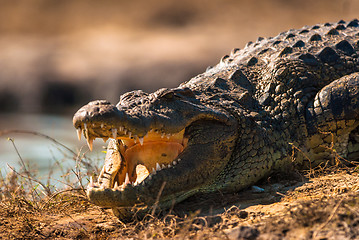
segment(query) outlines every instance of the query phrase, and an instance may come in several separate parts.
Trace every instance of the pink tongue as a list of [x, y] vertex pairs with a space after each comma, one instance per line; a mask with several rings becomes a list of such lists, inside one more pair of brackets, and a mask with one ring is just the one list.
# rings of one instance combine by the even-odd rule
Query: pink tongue
[[155, 170], [157, 162], [161, 166], [163, 163], [166, 167], [170, 164], [175, 160], [179, 153], [183, 152], [183, 148], [182, 144], [175, 142], [165, 142], [158, 141], [154, 142], [149, 142], [142, 144], [144, 145], [137, 144], [132, 147], [128, 148], [125, 152], [124, 157], [128, 163], [129, 171], [133, 170], [137, 164], [142, 164], [147, 168], [150, 173], [154, 167]]

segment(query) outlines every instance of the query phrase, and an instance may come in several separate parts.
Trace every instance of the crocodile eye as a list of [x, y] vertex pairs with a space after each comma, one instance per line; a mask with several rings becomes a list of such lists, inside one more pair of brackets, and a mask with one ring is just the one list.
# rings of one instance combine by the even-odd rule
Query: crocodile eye
[[181, 93], [183, 95], [189, 97], [195, 97], [195, 95], [191, 89], [187, 87], [185, 87]]
[[171, 92], [168, 92], [161, 96], [162, 98], [169, 99], [173, 99], [174, 97], [174, 92], [170, 91]]

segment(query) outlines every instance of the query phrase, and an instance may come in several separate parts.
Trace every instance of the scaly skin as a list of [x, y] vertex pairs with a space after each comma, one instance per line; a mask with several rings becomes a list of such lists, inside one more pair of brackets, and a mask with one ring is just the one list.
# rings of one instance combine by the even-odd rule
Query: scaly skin
[[[294, 158], [298, 167], [313, 167], [323, 162], [332, 161], [335, 153], [350, 160], [357, 160], [359, 156], [359, 144], [355, 135], [359, 121], [359, 29], [357, 19], [347, 23], [343, 21], [333, 24], [325, 24], [284, 32], [273, 38], [260, 38], [254, 43], [249, 42], [243, 50], [234, 49], [231, 54], [223, 57], [218, 65], [173, 89], [161, 89], [151, 94], [136, 90], [122, 95], [119, 103], [115, 106], [103, 100], [91, 102], [80, 109], [74, 116], [74, 126], [87, 137], [90, 147], [94, 138], [115, 138], [110, 141], [104, 167], [96, 183], [90, 182], [88, 189], [88, 196], [92, 202], [102, 207], [112, 208], [117, 216], [123, 217], [123, 208], [135, 206], [151, 206], [159, 195], [159, 206], [165, 208], [197, 192], [221, 191], [226, 192], [236, 192], [253, 184], [277, 170], [285, 170]], [[143, 164], [151, 174], [140, 183], [132, 184], [140, 174], [136, 169], [137, 164]]]

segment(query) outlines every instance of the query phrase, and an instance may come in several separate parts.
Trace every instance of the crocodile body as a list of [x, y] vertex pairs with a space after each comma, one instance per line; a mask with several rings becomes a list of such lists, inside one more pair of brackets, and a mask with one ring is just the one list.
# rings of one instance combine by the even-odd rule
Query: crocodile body
[[[254, 184], [259, 180], [278, 170], [286, 170], [292, 163], [301, 168], [312, 167], [343, 157], [349, 161], [359, 160], [359, 143], [356, 134], [359, 121], [359, 20], [353, 20], [349, 22], [327, 23], [284, 32], [275, 37], [266, 39], [260, 38], [255, 42], [249, 42], [243, 50], [236, 49], [221, 59], [220, 63], [174, 89], [162, 89], [150, 94], [140, 91], [135, 91], [124, 94], [116, 106], [104, 100], [94, 101], [81, 108], [74, 116], [74, 126], [85, 135], [91, 148], [93, 138], [112, 138], [109, 144], [104, 167], [97, 180], [89, 184], [87, 192], [91, 201], [99, 206], [112, 208], [117, 216], [122, 217], [125, 208], [139, 205], [150, 206], [158, 200], [161, 207], [166, 208], [198, 192], [220, 191], [225, 192], [236, 192]], [[149, 174], [143, 181], [138, 180], [139, 176], [138, 165], [143, 165]]]

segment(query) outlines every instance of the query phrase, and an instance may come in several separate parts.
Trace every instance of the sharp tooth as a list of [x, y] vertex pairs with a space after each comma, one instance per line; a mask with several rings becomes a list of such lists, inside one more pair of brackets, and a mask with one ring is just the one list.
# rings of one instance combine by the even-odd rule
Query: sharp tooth
[[118, 188], [118, 183], [119, 182], [115, 181], [114, 186], [115, 189]]
[[167, 167], [170, 168], [172, 167], [169, 163]]
[[163, 163], [161, 166], [162, 169], [166, 168], [166, 167]]
[[163, 132], [161, 135], [161, 138], [164, 138], [165, 134]]
[[77, 131], [77, 135], [79, 140], [81, 140], [82, 131], [81, 128], [78, 128]]
[[127, 129], [124, 128], [123, 132], [125, 133], [123, 134], [127, 134]]
[[101, 122], [101, 128], [105, 127], [104, 126], [103, 122], [102, 124]]
[[112, 130], [112, 134], [114, 139], [117, 139], [117, 129], [115, 128], [113, 129]]
[[93, 186], [94, 184], [94, 180], [92, 175], [90, 178], [90, 186]]
[[156, 171], [153, 167], [152, 169], [152, 173], [155, 174], [156, 172]]
[[87, 143], [90, 150], [91, 152], [93, 149], [93, 138], [88, 137], [87, 139]]
[[157, 162], [156, 165], [156, 171], [162, 170], [161, 169], [161, 168], [159, 164]]
[[125, 182], [124, 181], [125, 185], [126, 185], [130, 183], [129, 177], [128, 173], [126, 173]]
[[84, 136], [87, 138], [89, 138], [89, 132], [87, 126], [86, 122], [85, 124], [84, 122]]
[[167, 134], [167, 139], [170, 139], [171, 135], [172, 134]]
[[130, 139], [132, 135], [132, 132], [130, 132], [128, 133], [129, 137]]
[[143, 146], [144, 138], [142, 137], [143, 138], [139, 138], [140, 145]]
[[178, 164], [177, 163], [175, 160], [171, 163], [174, 165]]
[[124, 129], [123, 125], [122, 127], [121, 125], [119, 128], [119, 132], [120, 130], [122, 132]]

